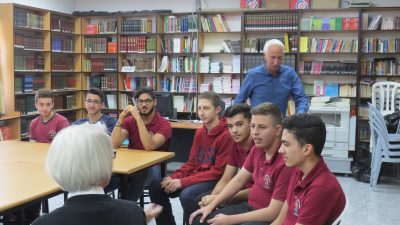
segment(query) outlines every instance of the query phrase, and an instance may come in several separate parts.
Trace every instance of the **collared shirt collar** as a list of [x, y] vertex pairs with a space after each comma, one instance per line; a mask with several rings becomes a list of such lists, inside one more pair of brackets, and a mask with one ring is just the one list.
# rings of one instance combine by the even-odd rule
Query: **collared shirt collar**
[[[265, 163], [271, 165], [273, 164], [280, 154], [279, 152], [278, 154], [278, 151], [281, 146], [281, 144], [279, 144], [274, 154], [271, 158], [272, 159], [267, 160], [264, 158], [263, 163]], [[264, 152], [264, 156], [265, 158], [265, 150]]]
[[305, 188], [307, 186], [321, 173], [326, 170], [327, 170], [327, 168], [326, 163], [325, 165], [322, 155], [317, 163], [312, 169], [304, 178], [305, 179], [301, 180], [304, 174], [299, 170], [297, 176], [298, 181], [300, 181], [300, 183], [298, 183], [297, 187], [301, 188]]
[[84, 191], [82, 191], [72, 192], [68, 193], [68, 198], [69, 198], [80, 195], [98, 194], [104, 195], [105, 193], [104, 194], [104, 189], [101, 187], [93, 187], [88, 190]]

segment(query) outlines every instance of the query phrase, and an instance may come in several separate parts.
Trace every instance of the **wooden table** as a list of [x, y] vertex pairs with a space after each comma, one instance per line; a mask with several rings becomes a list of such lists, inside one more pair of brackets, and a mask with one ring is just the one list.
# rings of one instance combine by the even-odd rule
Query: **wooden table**
[[183, 120], [179, 122], [170, 122], [172, 128], [181, 129], [197, 129], [202, 127], [204, 125], [201, 123], [194, 123], [190, 121], [187, 120]]
[[[10, 141], [2, 141], [0, 144], [0, 215], [6, 214], [7, 212], [12, 211], [49, 198], [62, 192], [57, 183], [45, 172], [45, 162], [47, 155], [49, 144], [32, 142]], [[114, 161], [113, 172], [124, 175], [122, 177], [127, 177], [131, 174], [142, 169], [152, 166], [171, 158], [176, 154], [172, 152], [146, 151], [139, 150], [117, 149], [117, 155]], [[126, 186], [121, 189], [126, 192]], [[120, 185], [127, 185], [125, 182]], [[126, 194], [122, 192], [122, 197]]]

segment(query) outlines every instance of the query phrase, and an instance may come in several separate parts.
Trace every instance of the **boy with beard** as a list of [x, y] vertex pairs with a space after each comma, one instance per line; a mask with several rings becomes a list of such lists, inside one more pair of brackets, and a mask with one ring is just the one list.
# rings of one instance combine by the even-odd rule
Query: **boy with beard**
[[[170, 123], [157, 112], [155, 108], [157, 103], [157, 100], [153, 89], [149, 87], [144, 87], [136, 92], [134, 97], [137, 103], [137, 106], [128, 105], [120, 115], [112, 133], [112, 140], [114, 148], [118, 148], [123, 141], [128, 137], [129, 143], [128, 148], [152, 151], [153, 150], [167, 150], [168, 139], [171, 137], [172, 129]], [[127, 199], [137, 202], [143, 191], [145, 186], [147, 185], [153, 180], [161, 177], [160, 172], [160, 166], [156, 165], [146, 170], [143, 170], [132, 175], [130, 179], [130, 184], [128, 190]]]

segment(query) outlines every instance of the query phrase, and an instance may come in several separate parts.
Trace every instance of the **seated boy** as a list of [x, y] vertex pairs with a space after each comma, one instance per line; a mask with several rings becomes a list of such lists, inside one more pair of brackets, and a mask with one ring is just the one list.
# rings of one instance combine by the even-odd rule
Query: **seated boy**
[[[243, 165], [246, 159], [249, 154], [250, 150], [254, 145], [250, 132], [250, 123], [251, 117], [250, 106], [243, 104], [237, 104], [227, 108], [224, 113], [224, 115], [227, 121], [227, 126], [230, 134], [235, 143], [235, 148], [231, 150], [230, 157], [228, 161], [223, 175], [216, 185], [211, 193], [202, 197], [198, 205], [203, 207], [209, 204], [222, 190], [227, 184], [238, 172]], [[245, 201], [246, 202], [249, 190], [253, 183], [252, 180], [245, 185], [244, 189], [240, 191], [228, 201], [232, 202]]]
[[156, 220], [158, 225], [176, 225], [169, 198], [179, 197], [184, 211], [184, 220], [187, 220], [187, 216], [198, 208], [197, 198], [203, 193], [212, 190], [218, 180], [221, 178], [231, 151], [234, 147], [234, 143], [227, 129], [225, 120], [217, 117], [221, 109], [220, 105], [221, 99], [215, 92], [205, 92], [199, 95], [198, 110], [198, 114], [204, 125], [196, 131], [188, 162], [182, 165], [181, 168], [173, 172], [172, 175], [165, 178], [153, 181], [150, 186], [150, 197], [152, 202], [163, 206], [163, 211]]
[[325, 125], [321, 119], [315, 115], [303, 114], [287, 117], [283, 122], [284, 128], [282, 138], [282, 146], [279, 152], [283, 154], [286, 166], [291, 167], [295, 167], [292, 174], [288, 189], [287, 198], [277, 220], [273, 222], [273, 225], [317, 225], [332, 224], [341, 213], [343, 211], [346, 201], [343, 191], [335, 176], [330, 172], [321, 155], [322, 150], [326, 139], [326, 130]]

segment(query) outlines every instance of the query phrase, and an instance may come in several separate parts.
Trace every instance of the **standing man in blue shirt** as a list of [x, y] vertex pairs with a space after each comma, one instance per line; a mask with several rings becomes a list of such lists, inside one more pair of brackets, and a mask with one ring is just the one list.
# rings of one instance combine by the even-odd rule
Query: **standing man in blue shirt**
[[109, 134], [110, 136], [112, 132], [117, 121], [116, 119], [110, 116], [101, 113], [101, 109], [105, 107], [104, 100], [104, 95], [103, 91], [97, 88], [92, 88], [86, 93], [85, 106], [86, 109], [88, 114], [87, 113], [88, 118], [83, 118], [73, 122], [74, 125], [89, 124], [95, 124], [100, 126], [104, 126], [107, 130], [108, 135]]
[[256, 107], [255, 106], [265, 102], [270, 102], [276, 104], [284, 115], [287, 110], [287, 108], [289, 97], [292, 96], [295, 102], [296, 108], [296, 113], [306, 113], [308, 110], [308, 99], [305, 93], [300, 80], [295, 70], [285, 65], [281, 65], [284, 54], [284, 44], [280, 41], [276, 39], [273, 39], [266, 42], [264, 46], [264, 58], [266, 63], [248, 71], [238, 94], [235, 99], [235, 104], [245, 102], [247, 98], [250, 98], [251, 108]]

